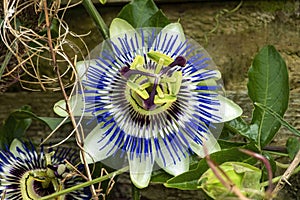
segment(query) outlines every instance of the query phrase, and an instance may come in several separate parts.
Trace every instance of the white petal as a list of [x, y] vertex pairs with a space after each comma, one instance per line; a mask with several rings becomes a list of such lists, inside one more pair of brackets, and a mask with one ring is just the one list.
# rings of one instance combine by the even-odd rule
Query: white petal
[[221, 150], [221, 149], [215, 138], [211, 133], [207, 133], [206, 136], [205, 134], [206, 138], [207, 139], [203, 138], [203, 145], [199, 144], [198, 144], [190, 138], [188, 136], [187, 138], [190, 144], [190, 146], [194, 153], [196, 153], [198, 156], [203, 158], [206, 155], [216, 152]]
[[[140, 49], [142, 46], [142, 39], [140, 35], [128, 22], [124, 20], [119, 18], [115, 18], [112, 22], [110, 28], [110, 39], [109, 45], [111, 45], [111, 50], [112, 48], [113, 52], [110, 52], [114, 54], [118, 57], [124, 62], [123, 64], [128, 61], [125, 59], [124, 61], [120, 54], [127, 54], [128, 52], [132, 52], [137, 51], [138, 46]], [[131, 44], [128, 46], [130, 47], [126, 46], [125, 48], [124, 43], [125, 41]], [[132, 41], [134, 43], [131, 43], [131, 39]], [[110, 44], [111, 41], [112, 44]]]
[[[164, 27], [157, 36], [153, 43], [153, 44], [158, 50], [162, 51], [166, 50], [166, 43], [167, 45], [168, 41], [173, 41], [169, 43], [175, 43], [174, 44], [172, 48], [168, 54], [168, 56], [172, 55], [178, 47], [184, 43], [186, 39], [182, 28], [180, 24], [181, 23], [171, 23]], [[181, 48], [184, 49], [184, 47]]]
[[224, 112], [222, 116], [222, 122], [226, 122], [234, 119], [242, 115], [243, 111], [238, 105], [229, 99], [225, 97], [219, 95], [218, 99], [219, 99], [220, 102], [222, 107], [223, 107]]
[[126, 21], [120, 18], [115, 18], [112, 22], [110, 26], [110, 30], [109, 28], [110, 34], [110, 38], [118, 37], [119, 36], [125, 34], [129, 32], [135, 31], [135, 29]]
[[[71, 107], [72, 112], [74, 116], [83, 116], [81, 115], [87, 116], [91, 116], [91, 114], [82, 112], [86, 109], [85, 108], [84, 101], [83, 100], [84, 98], [82, 94], [74, 94], [76, 95], [72, 95], [69, 102]], [[76, 70], [81, 83], [82, 80], [87, 80], [86, 74], [87, 70], [90, 66], [96, 66], [96, 60], [87, 60], [85, 61], [80, 61], [76, 63]], [[54, 105], [53, 109], [56, 114], [62, 117], [65, 117], [69, 115], [66, 111], [66, 105], [65, 100], [61, 100], [57, 102]], [[78, 90], [82, 90], [79, 85], [74, 89]], [[86, 85], [84, 89], [89, 89]]]
[[85, 156], [88, 163], [92, 163], [106, 159], [114, 153], [116, 148], [114, 141], [109, 141], [109, 135], [105, 137], [104, 135], [105, 131], [109, 129], [111, 127], [106, 127], [105, 129], [101, 129], [102, 125], [103, 124], [98, 124], [88, 135], [84, 140], [84, 149], [86, 153]]
[[92, 60], [78, 61], [76, 64], [76, 68], [78, 76], [80, 80], [87, 80], [86, 75], [86, 73], [89, 67], [92, 66], [96, 66], [96, 64], [97, 64], [95, 59], [90, 59]]
[[142, 153], [141, 157], [137, 157], [135, 154], [131, 159], [130, 156], [130, 152], [127, 154], [129, 163], [130, 175], [131, 180], [135, 186], [139, 188], [143, 188], [147, 187], [150, 181], [152, 171], [154, 162], [151, 158], [150, 156], [144, 156]]
[[185, 35], [182, 27], [180, 23], [176, 22], [177, 23], [171, 23], [165, 26], [161, 31], [163, 34], [170, 33], [177, 33], [179, 37], [178, 40], [181, 41], [185, 41]]
[[23, 144], [21, 141], [15, 138], [10, 145], [10, 149], [9, 149], [14, 155], [18, 157], [19, 155], [18, 150], [17, 152], [17, 148], [18, 148], [25, 151]]
[[[78, 95], [71, 96], [71, 98], [69, 102], [71, 107], [71, 110], [74, 116], [92, 116], [92, 114], [91, 113], [83, 112], [85, 109], [85, 105], [83, 100], [83, 96], [80, 94], [76, 94]], [[64, 117], [68, 116], [68, 114], [66, 110], [66, 104], [65, 100], [60, 100], [54, 104], [53, 109], [56, 114], [62, 117]]]
[[156, 158], [156, 163], [164, 170], [168, 173], [174, 176], [176, 176], [185, 172], [189, 170], [189, 155], [187, 155], [184, 157], [183, 155], [180, 161], [178, 159], [175, 164], [173, 163], [168, 164], [170, 165], [165, 166], [160, 158]]
[[229, 121], [238, 117], [242, 114], [243, 111], [242, 110], [239, 106], [232, 101], [227, 98], [222, 96], [223, 95], [219, 95], [214, 99], [217, 100], [218, 100], [219, 104], [217, 105], [212, 105], [204, 103], [201, 103], [200, 102], [199, 106], [201, 109], [202, 110], [214, 116], [214, 117], [207, 116], [203, 114], [201, 114], [202, 117], [213, 123], [220, 123]]

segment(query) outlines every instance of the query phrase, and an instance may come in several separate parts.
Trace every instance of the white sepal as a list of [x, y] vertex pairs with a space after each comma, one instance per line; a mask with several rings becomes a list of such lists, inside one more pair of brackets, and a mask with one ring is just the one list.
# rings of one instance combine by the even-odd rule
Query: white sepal
[[130, 159], [130, 152], [127, 153], [129, 163], [130, 175], [131, 180], [134, 185], [138, 188], [144, 188], [148, 186], [150, 181], [154, 162], [153, 161], [150, 156], [146, 156], [143, 154], [142, 153], [141, 157], [134, 155]]

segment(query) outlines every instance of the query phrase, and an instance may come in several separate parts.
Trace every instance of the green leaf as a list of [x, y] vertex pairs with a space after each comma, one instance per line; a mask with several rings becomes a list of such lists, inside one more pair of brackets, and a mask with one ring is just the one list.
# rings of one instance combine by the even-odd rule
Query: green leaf
[[[169, 174], [165, 171], [161, 169], [156, 171], [155, 171], [152, 173], [151, 180], [152, 183], [164, 183], [168, 181], [170, 179], [175, 177]], [[196, 155], [191, 155], [190, 158], [190, 162], [189, 169], [192, 170], [198, 167], [199, 157]]]
[[170, 179], [174, 177], [163, 170], [159, 170], [154, 172], [153, 173], [151, 177], [151, 182], [154, 183], [164, 183], [168, 181]]
[[37, 120], [45, 124], [52, 130], [54, 130], [64, 119], [65, 118], [60, 118], [44, 117], [40, 117], [33, 113], [29, 110], [25, 110], [22, 109], [18, 110], [17, 110], [10, 114], [16, 118], [21, 119], [25, 119], [29, 118]]
[[300, 136], [300, 131], [299, 131], [294, 127], [282, 118], [279, 114], [275, 112], [271, 109], [259, 103], [255, 103], [256, 106], [267, 112], [275, 118], [281, 123], [281, 125], [285, 127], [293, 133], [298, 136]]
[[[249, 77], [248, 85], [248, 90], [249, 96], [253, 102], [257, 102], [267, 107], [268, 107], [281, 116], [283, 116], [286, 110], [288, 105], [289, 93], [289, 85], [288, 74], [286, 65], [284, 61], [280, 55], [273, 46], [265, 46], [255, 57], [253, 61], [252, 65], [248, 73]], [[251, 123], [257, 125], [258, 127], [257, 135], [256, 136], [259, 148], [261, 148], [268, 144], [273, 138], [277, 132], [280, 127], [280, 123], [271, 115], [265, 111], [256, 106], [253, 112], [253, 115]]]
[[243, 136], [250, 140], [251, 141], [253, 141], [257, 143], [257, 138], [258, 126], [255, 124], [249, 125], [240, 117], [238, 118], [237, 118], [225, 123], [224, 126], [224, 131], [228, 131], [234, 134], [238, 134]]
[[224, 140], [220, 140], [219, 138], [218, 142], [222, 150], [223, 149], [227, 149], [237, 147], [241, 147], [241, 148], [246, 145], [246, 143], [233, 141]]
[[123, 8], [120, 12], [117, 17], [125, 20], [131, 24], [134, 28], [143, 27], [163, 27], [167, 24], [169, 24], [169, 21], [165, 15], [158, 9], [153, 0], [134, 0], [125, 6]]
[[141, 27], [164, 27], [170, 23], [166, 16], [165, 15], [161, 10], [159, 10], [147, 20], [143, 23]]
[[[0, 127], [0, 148], [3, 149], [10, 146], [11, 142], [16, 138], [22, 138], [25, 134], [26, 131], [29, 127], [31, 125], [32, 119], [28, 117], [26, 118], [21, 118], [21, 119], [17, 117], [12, 114], [10, 114], [8, 118], [4, 121], [3, 126]], [[26, 106], [25, 106], [21, 108], [21, 110], [28, 111], [30, 110], [30, 107]]]
[[[168, 180], [164, 185], [167, 187], [171, 188], [175, 188], [185, 190], [197, 190], [199, 185], [198, 181], [202, 174], [209, 168], [207, 164], [205, 159], [201, 159], [198, 164], [197, 168], [194, 169], [177, 176]], [[225, 162], [235, 161], [236, 162], [243, 162], [252, 164], [252, 163], [256, 162], [256, 160], [243, 153], [238, 149], [240, 148], [232, 148], [230, 149], [224, 150], [217, 152], [214, 153], [210, 155], [211, 160], [215, 161], [219, 165]], [[244, 146], [244, 148], [250, 149], [256, 151], [255, 147], [251, 145], [246, 145], [248, 146]]]
[[287, 151], [290, 158], [290, 159], [294, 159], [295, 156], [300, 149], [300, 143], [298, 138], [291, 137], [287, 139], [286, 145]]

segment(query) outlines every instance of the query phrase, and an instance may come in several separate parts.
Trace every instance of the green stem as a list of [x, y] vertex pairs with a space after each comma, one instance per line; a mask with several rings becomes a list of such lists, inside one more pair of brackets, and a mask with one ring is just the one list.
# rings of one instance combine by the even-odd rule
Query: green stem
[[288, 157], [288, 154], [286, 153], [284, 153], [273, 151], [264, 150], [264, 152], [265, 152], [275, 155], [279, 156]]
[[110, 179], [117, 175], [121, 174], [127, 171], [128, 171], [129, 167], [128, 166], [121, 169], [111, 173], [104, 176], [99, 177], [90, 181], [82, 183], [58, 192], [52, 194], [44, 197], [40, 198], [40, 200], [49, 200], [54, 198], [71, 192], [77, 190], [81, 188], [87, 187], [93, 184], [94, 184]]
[[109, 31], [107, 26], [103, 19], [92, 2], [92, 0], [83, 0], [82, 3], [85, 8], [91, 17], [92, 17], [94, 21], [97, 25], [102, 35], [105, 40], [109, 38]]
[[[275, 183], [279, 181], [282, 176], [278, 176], [272, 179], [272, 183]], [[262, 182], [261, 185], [260, 183], [261, 187], [265, 187], [269, 185], [269, 181], [264, 181], [266, 182]], [[298, 167], [294, 170], [292, 174], [293, 174], [293, 175], [298, 173], [299, 171], [300, 173], [300, 166]]]
[[135, 200], [140, 200], [140, 196], [141, 198], [140, 193], [140, 189], [138, 188], [132, 183], [132, 199]]
[[275, 161], [277, 167], [284, 169], [286, 169], [291, 165], [289, 164], [285, 164]]

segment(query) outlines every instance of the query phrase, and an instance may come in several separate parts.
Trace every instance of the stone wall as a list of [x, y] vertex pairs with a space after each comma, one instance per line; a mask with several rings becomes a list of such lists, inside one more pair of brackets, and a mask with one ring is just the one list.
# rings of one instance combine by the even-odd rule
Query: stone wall
[[[225, 86], [230, 93], [230, 97], [239, 103], [245, 110], [245, 118], [250, 117], [251, 106], [248, 102], [246, 85], [247, 81], [247, 72], [254, 56], [260, 48], [267, 44], [274, 45], [281, 54], [285, 60], [289, 69], [291, 94], [290, 108], [285, 117], [295, 126], [300, 126], [299, 119], [299, 99], [298, 92], [300, 88], [300, 13], [300, 5], [299, 1], [245, 1], [238, 9], [239, 1], [213, 1], [209, 2], [205, 1], [195, 1], [184, 3], [180, 1], [168, 3], [165, 1], [158, 1], [158, 5], [172, 22], [180, 21], [184, 28], [186, 34], [204, 46], [222, 72]], [[3, 120], [12, 109], [16, 109], [21, 105], [27, 103], [32, 105], [33, 111], [40, 115], [47, 116], [52, 113], [51, 109], [53, 102], [60, 98], [60, 94], [36, 93], [30, 95], [38, 97], [26, 103], [26, 93], [17, 93], [4, 93], [0, 95], [0, 120]], [[70, 29], [78, 34], [90, 34], [82, 38], [87, 44], [88, 48], [91, 50], [102, 41], [102, 37], [91, 19], [82, 6], [77, 6], [67, 11], [64, 18], [69, 25]], [[105, 5], [97, 4], [98, 9], [108, 25], [121, 9], [124, 3], [114, 0]], [[73, 39], [74, 42], [84, 49], [79, 40]]]

